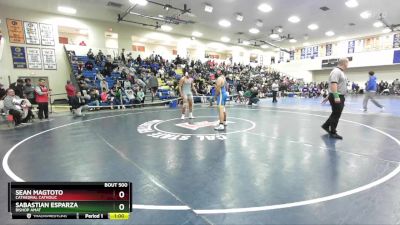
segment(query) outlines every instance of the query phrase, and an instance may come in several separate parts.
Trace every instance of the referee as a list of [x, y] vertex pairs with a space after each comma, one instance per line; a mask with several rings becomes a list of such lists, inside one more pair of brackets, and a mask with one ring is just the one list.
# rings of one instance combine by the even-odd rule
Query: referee
[[331, 138], [339, 139], [343, 139], [343, 137], [337, 134], [336, 129], [344, 107], [345, 97], [347, 90], [347, 78], [343, 72], [348, 68], [349, 61], [347, 58], [343, 58], [338, 61], [338, 66], [331, 71], [329, 78], [329, 96], [328, 98], [332, 108], [332, 112], [330, 116], [326, 122], [322, 126], [323, 129], [328, 132]]

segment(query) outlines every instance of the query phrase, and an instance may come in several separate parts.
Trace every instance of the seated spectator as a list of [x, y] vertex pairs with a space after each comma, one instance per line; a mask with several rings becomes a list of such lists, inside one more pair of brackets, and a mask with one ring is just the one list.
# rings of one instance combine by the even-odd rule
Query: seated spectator
[[321, 94], [320, 93], [319, 89], [315, 86], [313, 86], [312, 89], [312, 97], [317, 97]]
[[124, 80], [122, 86], [123, 84], [123, 88], [126, 89], [131, 89], [132, 85], [130, 81], [128, 80]]
[[141, 88], [139, 88], [139, 90], [134, 91], [135, 98], [134, 103], [135, 104], [142, 104], [142, 106], [144, 105], [145, 97], [145, 95]]
[[94, 66], [92, 61], [87, 61], [85, 64], [85, 69], [89, 71], [92, 71]]
[[111, 107], [112, 110], [113, 108], [113, 107], [115, 100], [116, 92], [115, 94], [115, 89], [114, 87], [110, 89], [107, 94], [108, 94], [108, 99], [110, 103]]
[[127, 69], [125, 68], [123, 68], [121, 72], [121, 78], [123, 79], [127, 79], [128, 75]]
[[87, 54], [88, 59], [92, 60], [96, 60], [95, 59], [94, 53], [93, 53], [91, 48], [90, 48]]
[[96, 61], [100, 61], [101, 62], [105, 60], [105, 57], [101, 50], [100, 49], [96, 57]]
[[141, 56], [139, 54], [137, 58], [136, 57], [136, 61], [137, 61], [140, 66], [142, 62]]
[[306, 84], [302, 89], [302, 97], [304, 97], [309, 96], [309, 89]]
[[102, 93], [101, 91], [100, 98], [102, 103], [107, 103], [108, 101], [108, 93], [106, 89], [104, 88], [102, 88]]
[[79, 61], [78, 64], [78, 69], [77, 67], [78, 75], [82, 74], [84, 65], [82, 61]]
[[125, 90], [125, 94], [127, 97], [129, 101], [129, 104], [133, 104], [135, 99], [134, 93], [132, 89], [130, 88], [126, 89]]
[[9, 113], [8, 114], [12, 115], [15, 123], [15, 126], [18, 126], [31, 120], [33, 115], [31, 110], [30, 109], [31, 105], [27, 99], [21, 99], [19, 96], [15, 95], [15, 91], [10, 88], [6, 90], [7, 94], [5, 98], [4, 99], [4, 110]]
[[111, 60], [106, 60], [105, 66], [104, 67], [104, 71], [103, 69], [102, 74], [104, 74], [106, 76], [111, 76], [111, 74], [114, 68], [113, 64], [109, 61]]
[[98, 91], [95, 89], [91, 89], [89, 94], [90, 98], [90, 104], [94, 106], [98, 106], [94, 109], [99, 110], [100, 108], [99, 109], [100, 104], [100, 100], [99, 102], [100, 97]]
[[102, 74], [102, 73], [98, 71], [96, 74], [96, 79], [101, 81], [105, 79], [105, 78]]
[[73, 112], [75, 116], [85, 116], [82, 112], [87, 110], [88, 109], [88, 105], [86, 105], [86, 102], [84, 97], [82, 96], [80, 91], [77, 91], [74, 97], [71, 98], [71, 105]]
[[116, 86], [112, 88], [112, 90], [115, 96], [114, 100], [114, 104], [116, 104], [119, 110], [122, 105], [122, 109], [125, 109], [124, 103], [123, 101], [122, 90], [121, 86], [117, 86], [116, 84]]
[[105, 89], [107, 93], [109, 89], [108, 84], [106, 80], [102, 80], [100, 84], [100, 86], [101, 90]]

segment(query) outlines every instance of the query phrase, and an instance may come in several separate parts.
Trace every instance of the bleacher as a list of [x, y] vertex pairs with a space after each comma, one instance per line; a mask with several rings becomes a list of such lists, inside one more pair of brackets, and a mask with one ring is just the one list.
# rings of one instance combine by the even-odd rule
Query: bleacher
[[[95, 61], [90, 59], [86, 56], [74, 56], [72, 60], [70, 61], [73, 74], [77, 76], [79, 69], [79, 64], [83, 64], [82, 76], [86, 79], [89, 80], [88, 85], [92, 88], [99, 90], [99, 94], [101, 94], [101, 90], [100, 86], [101, 80], [97, 79], [96, 74], [104, 70], [104, 66], [105, 62], [104, 61], [100, 63], [102, 65], [97, 65]], [[159, 78], [159, 89], [157, 93], [158, 98], [163, 101], [174, 98], [175, 96], [169, 86]], [[105, 79], [108, 84], [109, 90], [115, 85], [118, 80], [122, 81], [121, 72], [112, 71], [111, 76], [105, 76], [103, 75]], [[143, 61], [141, 65], [136, 65], [135, 69], [142, 68], [147, 69], [151, 69], [157, 71], [160, 69], [160, 65], [157, 63], [147, 64]], [[87, 70], [84, 65], [90, 60], [93, 64], [93, 70]], [[127, 100], [127, 97], [124, 92], [122, 92], [123, 98], [123, 105], [129, 105], [129, 100]], [[149, 101], [151, 100], [151, 96], [148, 91], [146, 97], [145, 95], [145, 100]], [[100, 105], [103, 106], [108, 106], [111, 104], [101, 102]], [[93, 105], [90, 101], [89, 105]]]

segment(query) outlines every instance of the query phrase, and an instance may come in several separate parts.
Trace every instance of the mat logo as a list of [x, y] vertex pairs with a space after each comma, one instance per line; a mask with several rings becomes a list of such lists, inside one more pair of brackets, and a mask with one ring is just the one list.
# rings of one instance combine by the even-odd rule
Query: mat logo
[[[196, 122], [191, 124], [187, 122], [185, 123], [180, 123], [176, 124], [176, 126], [192, 130], [197, 130], [201, 128], [210, 127], [214, 127], [218, 125], [219, 123], [219, 121], [210, 122], [208, 121], [204, 121], [200, 122]], [[226, 122], [229, 124], [235, 122], [228, 122], [230, 121]]]
[[[157, 124], [164, 122], [163, 120], [153, 120], [139, 125], [137, 129], [138, 133], [147, 135], [149, 137], [160, 139], [178, 141], [184, 141], [189, 140], [194, 138], [200, 141], [208, 141], [225, 140], [227, 139], [226, 135], [222, 134], [201, 134], [195, 135], [197, 134], [185, 134], [175, 133], [164, 131], [159, 130], [154, 128]], [[218, 124], [218, 122], [213, 122], [204, 121], [192, 124], [184, 123], [176, 124], [176, 126], [186, 128], [192, 130], [196, 130], [200, 128], [209, 127], [214, 126]]]

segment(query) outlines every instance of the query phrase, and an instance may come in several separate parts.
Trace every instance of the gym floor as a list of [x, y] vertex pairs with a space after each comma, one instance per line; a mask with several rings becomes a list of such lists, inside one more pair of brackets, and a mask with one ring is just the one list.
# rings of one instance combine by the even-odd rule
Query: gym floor
[[[350, 97], [338, 129], [344, 140], [332, 140], [320, 127], [329, 115], [329, 104], [321, 107], [319, 99], [280, 99], [278, 104], [274, 105], [269, 100], [263, 100], [258, 106], [232, 105], [227, 107], [229, 123], [225, 132], [217, 132], [213, 130], [217, 117], [216, 108], [204, 105], [195, 107], [195, 119], [181, 121], [179, 109], [158, 108], [130, 109], [118, 111], [104, 111], [89, 114], [84, 118], [73, 118], [69, 116], [54, 116], [53, 120], [10, 130], [0, 130], [1, 153], [3, 158], [3, 169], [0, 173], [3, 188], [0, 194], [3, 207], [0, 211], [1, 224], [207, 224], [400, 224], [400, 218], [400, 131], [400, 97], [387, 97], [379, 99], [387, 108], [383, 113], [370, 104], [368, 113], [360, 112], [362, 97]], [[14, 181], [131, 181], [133, 185], [133, 212], [129, 221], [99, 221], [71, 220], [67, 221], [13, 220], [7, 212], [7, 182]]]

